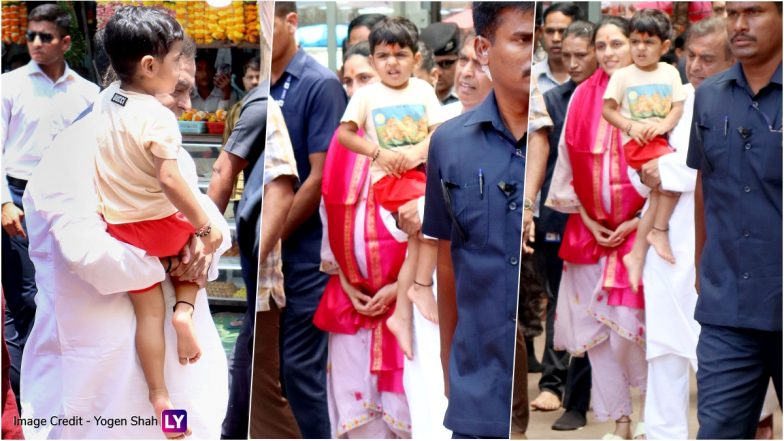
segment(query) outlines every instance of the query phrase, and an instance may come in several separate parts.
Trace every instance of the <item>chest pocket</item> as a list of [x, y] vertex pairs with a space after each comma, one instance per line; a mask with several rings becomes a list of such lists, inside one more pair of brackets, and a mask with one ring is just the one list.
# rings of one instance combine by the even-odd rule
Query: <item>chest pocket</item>
[[700, 138], [700, 142], [703, 148], [702, 171], [704, 177], [708, 178], [712, 176], [718, 177], [722, 177], [727, 175], [729, 167], [730, 156], [729, 147], [729, 132], [730, 122], [717, 124], [702, 121], [694, 123], [697, 125], [697, 133]]
[[491, 196], [489, 190], [488, 184], [485, 180], [482, 190], [477, 182], [472, 184], [452, 185], [450, 190], [455, 218], [459, 225], [455, 228], [463, 229], [464, 239], [459, 234], [455, 235], [463, 244], [466, 249], [480, 249], [485, 247], [488, 241], [489, 229], [489, 201]]

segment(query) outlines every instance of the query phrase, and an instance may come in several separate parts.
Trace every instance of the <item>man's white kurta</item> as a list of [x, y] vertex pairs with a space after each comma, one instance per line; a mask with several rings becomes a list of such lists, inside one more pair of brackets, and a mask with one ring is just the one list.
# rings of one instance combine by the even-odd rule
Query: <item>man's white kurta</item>
[[[21, 371], [21, 399], [24, 418], [44, 418], [48, 424], [39, 428], [24, 426], [25, 438], [111, 439], [164, 439], [160, 426], [134, 425], [134, 416], [150, 419], [153, 415], [146, 385], [136, 353], [134, 341], [136, 319], [126, 290], [142, 289], [164, 279], [164, 271], [157, 258], [149, 257], [141, 250], [113, 239], [105, 231], [105, 225], [97, 213], [98, 201], [93, 182], [96, 144], [89, 115], [64, 131], [55, 141], [33, 173], [24, 197], [24, 205], [30, 241], [30, 256], [35, 265], [38, 290], [35, 322], [24, 353]], [[209, 310], [205, 290], [199, 291], [194, 313], [194, 320], [203, 355], [195, 365], [179, 366], [176, 350], [176, 338], [170, 319], [175, 295], [168, 279], [163, 285], [167, 305], [165, 327], [166, 348], [165, 377], [174, 407], [188, 411], [188, 425], [197, 439], [218, 439], [228, 400], [228, 375], [226, 358]], [[210, 278], [217, 277], [217, 256], [231, 246], [228, 225], [210, 200], [200, 193], [201, 201], [214, 226], [222, 229], [224, 241], [210, 269]], [[196, 175], [194, 161], [181, 148], [179, 162], [184, 177], [195, 189]], [[52, 417], [70, 418], [82, 417], [81, 423], [73, 426], [51, 425]], [[115, 419], [113, 428], [95, 418]]]
[[696, 361], [696, 347], [700, 329], [694, 317], [697, 296], [694, 286], [695, 279], [694, 256], [695, 241], [694, 226], [694, 192], [696, 180], [696, 171], [686, 166], [686, 156], [688, 148], [694, 101], [694, 88], [686, 84], [687, 96], [684, 105], [684, 114], [670, 135], [670, 143], [677, 151], [659, 158], [659, 169], [663, 189], [681, 193], [670, 220], [669, 238], [676, 264], [670, 264], [659, 257], [653, 247], [649, 248], [643, 273], [645, 299], [647, 359], [651, 360], [661, 355], [672, 354]]

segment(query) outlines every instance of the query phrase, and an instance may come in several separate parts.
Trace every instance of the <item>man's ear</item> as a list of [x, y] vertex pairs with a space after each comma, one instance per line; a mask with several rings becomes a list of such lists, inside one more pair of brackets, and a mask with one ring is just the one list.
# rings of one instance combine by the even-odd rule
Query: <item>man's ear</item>
[[296, 12], [292, 12], [288, 14], [287, 14], [285, 18], [285, 22], [290, 26], [290, 30], [291, 32], [295, 32], [298, 26], [298, 15]]
[[490, 41], [486, 38], [482, 36], [477, 36], [474, 41], [474, 47], [476, 54], [477, 59], [481, 65], [485, 66], [488, 65], [489, 60], [489, 56], [488, 51], [491, 45]]
[[67, 53], [70, 49], [71, 45], [71, 36], [69, 35], [65, 35], [67, 36], [62, 37], [61, 42], [63, 49], [63, 53]]

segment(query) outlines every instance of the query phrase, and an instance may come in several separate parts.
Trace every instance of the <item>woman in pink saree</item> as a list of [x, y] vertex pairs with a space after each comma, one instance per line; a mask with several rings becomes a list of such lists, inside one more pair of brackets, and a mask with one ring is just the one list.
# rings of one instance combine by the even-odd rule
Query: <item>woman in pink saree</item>
[[[383, 215], [369, 187], [369, 158], [349, 151], [333, 137], [324, 166], [321, 213], [324, 230], [322, 249], [322, 271], [332, 274], [314, 318], [316, 326], [330, 333], [328, 355], [327, 380], [328, 400], [333, 437], [362, 438], [386, 438], [409, 437], [411, 432], [410, 416], [403, 388], [403, 353], [385, 323], [394, 309], [397, 276], [405, 257], [407, 236], [400, 231], [400, 237], [393, 236], [396, 221], [387, 213]], [[379, 80], [369, 63], [367, 44], [364, 52], [353, 47], [347, 53], [343, 69], [344, 80], [350, 96], [356, 88]]]
[[[592, 366], [592, 403], [597, 420], [613, 419], [616, 423], [615, 433], [607, 433], [603, 439], [627, 439], [631, 437], [630, 417], [632, 410], [630, 387], [638, 387], [644, 395], [647, 370], [644, 342], [644, 305], [642, 291], [633, 293], [621, 258], [631, 250], [639, 218], [635, 217], [644, 204], [644, 199], [634, 188], [627, 173], [619, 131], [602, 118], [603, 95], [612, 72], [631, 63], [628, 21], [618, 17], [606, 17], [599, 24], [593, 38], [600, 69], [576, 89], [570, 103], [563, 133], [559, 142], [559, 155], [546, 205], [561, 212], [570, 213], [559, 254], [564, 263], [556, 314], [554, 344], [557, 350], [567, 350], [574, 356], [588, 355]], [[644, 434], [644, 426], [639, 423], [635, 435]]]

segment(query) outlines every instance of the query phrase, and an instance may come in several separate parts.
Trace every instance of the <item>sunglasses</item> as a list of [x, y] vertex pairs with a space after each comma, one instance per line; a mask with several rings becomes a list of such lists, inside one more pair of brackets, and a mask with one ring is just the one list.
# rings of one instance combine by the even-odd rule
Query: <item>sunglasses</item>
[[440, 68], [445, 70], [451, 68], [457, 60], [458, 59], [444, 59], [446, 60], [441, 60], [436, 62], [436, 63]]
[[36, 39], [36, 37], [40, 38], [41, 43], [46, 44], [50, 43], [56, 38], [53, 34], [44, 32], [37, 32], [29, 30], [26, 33], [26, 37], [27, 41], [32, 42]]

